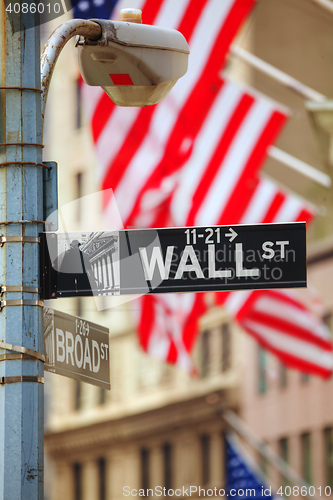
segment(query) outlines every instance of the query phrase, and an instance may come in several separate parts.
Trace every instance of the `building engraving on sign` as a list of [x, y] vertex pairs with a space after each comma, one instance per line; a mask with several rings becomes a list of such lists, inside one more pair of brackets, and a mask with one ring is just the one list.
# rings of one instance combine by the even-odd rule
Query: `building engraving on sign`
[[75, 292], [82, 290], [92, 290], [97, 294], [101, 292], [111, 295], [119, 295], [120, 291], [119, 258], [119, 237], [117, 232], [94, 232], [92, 233], [68, 233], [57, 235], [57, 247], [54, 254], [53, 267], [58, 273], [58, 288]]

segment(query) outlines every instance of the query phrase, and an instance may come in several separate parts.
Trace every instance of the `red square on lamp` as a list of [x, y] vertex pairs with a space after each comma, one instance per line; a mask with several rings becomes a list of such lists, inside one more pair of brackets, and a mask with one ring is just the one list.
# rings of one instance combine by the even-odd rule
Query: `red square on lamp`
[[111, 74], [109, 75], [114, 85], [134, 85], [131, 78], [129, 74]]

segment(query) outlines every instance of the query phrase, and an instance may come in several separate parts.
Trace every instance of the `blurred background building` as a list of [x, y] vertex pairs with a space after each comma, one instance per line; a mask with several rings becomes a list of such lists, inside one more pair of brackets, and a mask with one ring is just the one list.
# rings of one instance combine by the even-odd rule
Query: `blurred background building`
[[[317, 490], [315, 495], [330, 496], [333, 489], [333, 382], [287, 368], [238, 327], [222, 307], [212, 305], [200, 321], [200, 335], [195, 346], [193, 357], [196, 373], [192, 375], [143, 353], [138, 343], [133, 316], [137, 310], [136, 300], [98, 311], [93, 298], [73, 298], [50, 301], [51, 307], [92, 320], [110, 328], [111, 392], [53, 374], [47, 374], [46, 385], [48, 405], [46, 423], [46, 497], [50, 500], [117, 500], [124, 497], [124, 485], [134, 489], [155, 487], [180, 488], [192, 486], [221, 487], [225, 485], [225, 423], [217, 409], [222, 406], [237, 413], [255, 434], [264, 440]], [[68, 44], [61, 55], [52, 80], [47, 109], [44, 159], [57, 161], [59, 170], [59, 205], [63, 207], [60, 222], [64, 230], [72, 232], [105, 229], [96, 170], [97, 161], [89, 125], [83, 108], [74, 42]], [[259, 0], [234, 43], [247, 50], [327, 97], [332, 97], [333, 81], [333, 13], [314, 0]], [[308, 232], [308, 281], [318, 299], [320, 314], [328, 325], [332, 328], [333, 290], [332, 188], [324, 188], [269, 156], [262, 171], [312, 203], [319, 212]], [[229, 55], [226, 71], [229, 76], [249, 85], [285, 106], [290, 111], [290, 117], [276, 144], [280, 149], [328, 174], [328, 159], [320, 149], [305, 107], [305, 100], [290, 89], [251, 67], [235, 55]], [[285, 479], [264, 459], [251, 449], [266, 478], [266, 484], [276, 488], [286, 484]], [[70, 18], [70, 14], [43, 26], [44, 38], [60, 23]]]

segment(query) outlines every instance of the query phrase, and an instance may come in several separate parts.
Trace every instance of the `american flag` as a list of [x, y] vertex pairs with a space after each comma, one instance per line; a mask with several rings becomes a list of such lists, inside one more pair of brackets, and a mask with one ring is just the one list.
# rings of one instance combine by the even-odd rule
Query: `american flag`
[[[160, 104], [146, 108], [120, 108], [115, 106], [101, 89], [84, 86], [83, 92], [97, 153], [99, 181], [104, 191], [104, 212], [111, 218], [116, 203], [125, 226], [203, 225], [311, 220], [311, 209], [294, 195], [285, 193], [268, 180], [260, 179], [259, 172], [270, 146], [286, 120], [286, 112], [274, 103], [221, 75], [231, 41], [254, 6], [253, 0], [136, 0], [130, 6], [143, 10], [143, 23], [177, 29], [185, 35], [191, 51], [188, 72]], [[282, 292], [249, 292], [216, 293], [216, 304], [224, 304], [241, 325], [262, 344], [276, 353], [286, 365], [327, 376], [332, 370], [332, 349], [328, 330], [294, 298], [289, 298]], [[197, 334], [197, 321], [206, 308], [204, 294], [143, 296], [138, 332], [141, 344], [146, 351], [190, 370], [190, 353]], [[90, 9], [98, 7], [97, 0], [79, 0], [75, 14], [84, 18], [83, 6], [90, 14]], [[112, 17], [119, 19], [117, 11], [129, 5], [119, 0]], [[95, 11], [92, 17], [104, 17]], [[110, 197], [110, 188], [114, 189], [114, 197]], [[100, 6], [108, 1], [99, 0]], [[268, 303], [270, 314], [265, 310]]]
[[140, 298], [140, 309], [138, 325], [138, 333], [140, 343], [145, 352], [160, 359], [169, 363], [175, 364], [179, 367], [189, 372], [195, 371], [190, 354], [198, 334], [198, 320], [205, 313], [207, 309], [205, 302], [205, 294], [195, 293], [184, 293], [181, 294], [146, 295]]
[[272, 500], [277, 497], [271, 492], [271, 488], [267, 485], [262, 473], [253, 460], [247, 455], [238, 438], [235, 434], [229, 431], [225, 436], [226, 454], [226, 484], [225, 488], [228, 496], [232, 496], [237, 500], [241, 500], [245, 489], [251, 491], [251, 497], [255, 500], [264, 499]]
[[[281, 290], [255, 291], [240, 291], [215, 293], [214, 305], [224, 306], [233, 318], [253, 337], [262, 345], [276, 355], [285, 365], [305, 372], [327, 377], [331, 374], [333, 364], [331, 334], [329, 330], [315, 314], [307, 309], [295, 296], [294, 292]], [[190, 353], [198, 333], [198, 322], [202, 314], [207, 310], [204, 294], [182, 294], [177, 297], [171, 294], [167, 296], [143, 296], [139, 330], [140, 342], [146, 352], [187, 369], [191, 367]], [[221, 224], [294, 221], [305, 221], [310, 222], [314, 215], [314, 208], [295, 195], [283, 191], [266, 177], [253, 182], [256, 186], [249, 185], [249, 194], [243, 191], [242, 195], [249, 200], [243, 209], [241, 217], [226, 221], [220, 217]]]
[[[182, 32], [189, 44], [191, 54], [187, 74], [179, 80], [172, 92], [159, 105], [146, 108], [117, 108], [102, 91], [85, 87], [84, 92], [92, 125], [92, 131], [99, 163], [99, 178], [104, 191], [112, 187], [115, 197], [110, 199], [106, 196], [104, 200], [105, 213], [113, 212], [113, 201], [117, 202], [123, 222], [125, 226], [143, 225], [137, 219], [144, 194], [148, 188], [166, 180], [172, 181], [173, 175], [179, 171], [191, 152], [191, 146], [223, 85], [219, 73], [225, 62], [229, 45], [241, 24], [253, 6], [255, 0], [206, 0], [199, 2], [192, 0], [148, 0], [134, 3], [142, 9], [144, 23], [176, 29]], [[117, 7], [121, 7], [126, 2], [118, 2]]]
[[[246, 205], [263, 161], [266, 157], [267, 148], [275, 139], [287, 117], [284, 109], [278, 108], [276, 104], [244, 86], [221, 77], [219, 90], [198, 131], [192, 136], [187, 133], [179, 148], [164, 152], [164, 163], [159, 165], [154, 177], [147, 183], [134, 212], [135, 217], [131, 219], [132, 225], [161, 226], [165, 222], [166, 214], [170, 209], [174, 225], [203, 225], [211, 223], [219, 224], [223, 220], [230, 224]], [[195, 120], [195, 117], [188, 117], [188, 121]], [[175, 172], [175, 165], [181, 166]], [[178, 151], [185, 151], [182, 155]]]
[[241, 292], [236, 295], [234, 291], [223, 303], [240, 325], [264, 347], [275, 354], [285, 365], [299, 370], [303, 372], [317, 375], [327, 378], [332, 374], [332, 342], [330, 332], [323, 322], [297, 299], [290, 291], [282, 290], [270, 291]]
[[[333, 365], [331, 333], [319, 318], [298, 300], [292, 290], [270, 290], [266, 291], [245, 291], [221, 293], [215, 294], [216, 305], [223, 305], [240, 325], [263, 346], [272, 352], [287, 366], [305, 372], [327, 377], [331, 375]], [[295, 195], [282, 191], [271, 180], [263, 178], [259, 180], [250, 200], [239, 222], [244, 223], [297, 221], [306, 221], [309, 225], [315, 214], [314, 208]]]

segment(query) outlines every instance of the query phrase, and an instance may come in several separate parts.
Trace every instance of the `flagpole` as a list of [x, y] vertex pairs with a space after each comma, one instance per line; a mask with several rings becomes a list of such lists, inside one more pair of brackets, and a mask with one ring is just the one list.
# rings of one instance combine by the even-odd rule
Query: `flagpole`
[[300, 160], [289, 154], [274, 146], [270, 146], [268, 150], [268, 155], [273, 159], [289, 167], [305, 176], [319, 184], [327, 188], [331, 187], [332, 181], [329, 175], [319, 170]]
[[309, 491], [310, 485], [304, 481], [304, 479], [291, 468], [288, 463], [281, 458], [266, 442], [258, 437], [235, 413], [230, 410], [226, 410], [223, 408], [218, 408], [217, 411], [225, 422], [259, 453], [266, 459], [283, 475], [285, 479], [301, 489], [302, 487], [305, 488], [306, 494], [304, 498], [306, 497], [310, 500], [319, 500], [318, 496], [310, 496]]
[[232, 54], [246, 62], [250, 65], [284, 85], [298, 94], [302, 97], [317, 102], [321, 102], [326, 101], [326, 97], [318, 92], [300, 82], [296, 79], [287, 74], [270, 64], [264, 61], [242, 48], [235, 45], [233, 45], [229, 48]]
[[[289, 75], [278, 69], [242, 48], [232, 44], [230, 48], [232, 54], [246, 62], [251, 66], [274, 79], [283, 85], [292, 90], [302, 97], [309, 100], [319, 103], [325, 102], [328, 98], [311, 88], [305, 85]], [[271, 145], [268, 153], [271, 158], [289, 167], [322, 186], [329, 188], [332, 184], [330, 176], [287, 153]]]
[[311, 0], [315, 3], [326, 9], [332, 13], [333, 13], [333, 3], [329, 0]]

